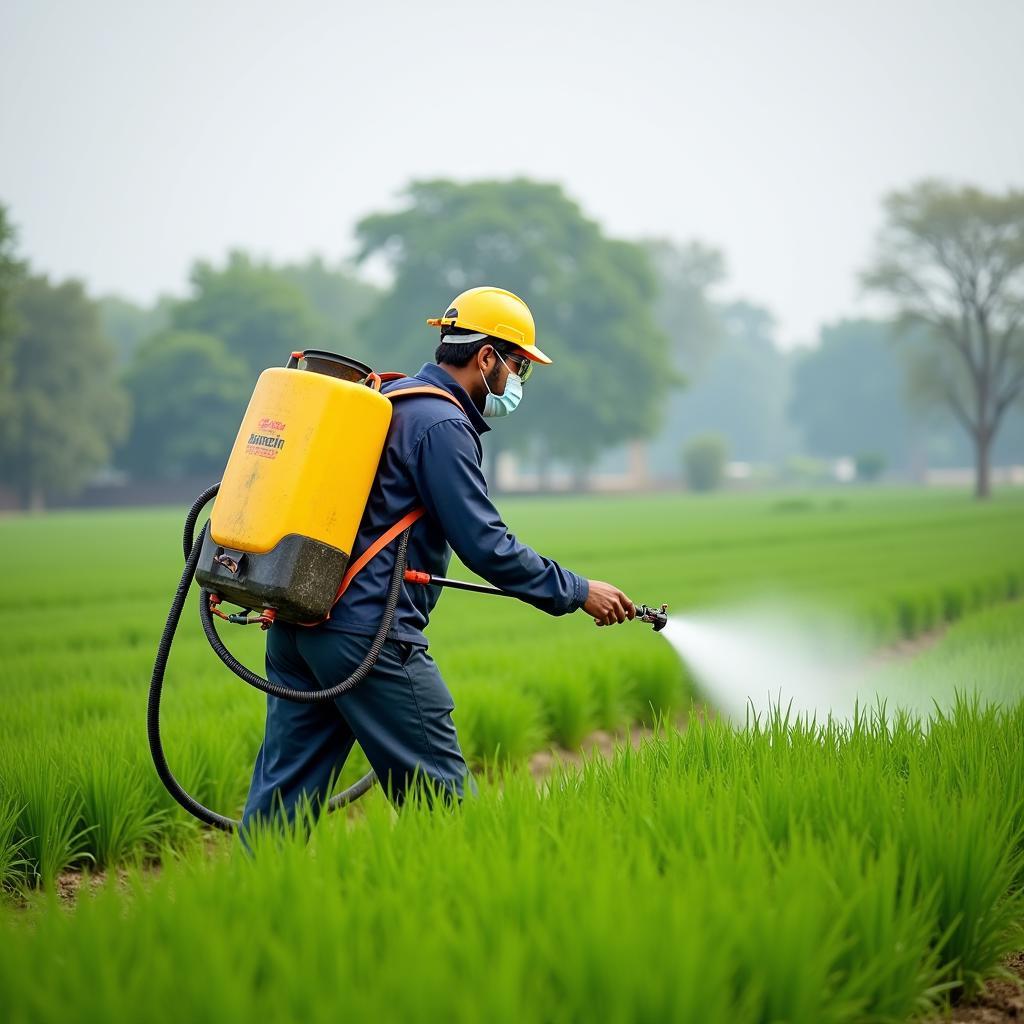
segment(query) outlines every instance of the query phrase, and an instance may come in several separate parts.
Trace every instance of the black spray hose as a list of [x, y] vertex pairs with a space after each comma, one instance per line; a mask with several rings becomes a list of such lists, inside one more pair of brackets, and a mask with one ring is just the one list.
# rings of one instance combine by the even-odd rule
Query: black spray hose
[[329, 702], [352, 689], [368, 676], [379, 656], [390, 629], [403, 582], [409, 531], [408, 527], [399, 537], [399, 546], [383, 616], [377, 633], [366, 655], [349, 677], [328, 688], [304, 691], [274, 683], [253, 672], [234, 658], [217, 633], [209, 603], [209, 591], [202, 590], [199, 605], [200, 617], [204, 631], [211, 646], [225, 665], [247, 684], [265, 693], [297, 703], [309, 704]]
[[[190, 796], [175, 778], [167, 762], [160, 735], [159, 716], [163, 682], [171, 646], [188, 592], [194, 577], [209, 523], [205, 525], [198, 538], [193, 540], [195, 525], [203, 508], [218, 491], [219, 484], [215, 484], [202, 493], [193, 504], [186, 518], [183, 535], [183, 546], [186, 562], [160, 641], [151, 679], [147, 718], [150, 748], [158, 775], [175, 800], [191, 814], [209, 825], [227, 831], [239, 828], [240, 822], [210, 810]], [[327, 702], [350, 690], [366, 678], [379, 656], [390, 629], [404, 578], [410, 527], [400, 535], [398, 551], [380, 626], [367, 654], [350, 676], [331, 687], [313, 691], [302, 691], [278, 685], [257, 675], [235, 659], [223, 644], [214, 626], [208, 591], [201, 589], [199, 605], [203, 628], [209, 642], [224, 664], [251, 686], [274, 696], [300, 703]], [[375, 784], [376, 776], [372, 771], [329, 801], [327, 810], [335, 810], [359, 798]]]
[[186, 516], [183, 533], [183, 555], [186, 562], [187, 562], [194, 548], [194, 532], [196, 523], [202, 510], [219, 491], [220, 484], [219, 482], [212, 485], [202, 492], [195, 500]]
[[192, 815], [209, 825], [227, 831], [237, 828], [241, 823], [217, 813], [207, 808], [188, 794], [174, 776], [168, 764], [161, 740], [159, 718], [163, 681], [171, 646], [186, 598], [196, 570], [201, 550], [205, 528], [190, 552], [176, 591], [159, 644], [151, 679], [147, 713], [147, 727], [151, 754], [159, 777], [174, 799]]

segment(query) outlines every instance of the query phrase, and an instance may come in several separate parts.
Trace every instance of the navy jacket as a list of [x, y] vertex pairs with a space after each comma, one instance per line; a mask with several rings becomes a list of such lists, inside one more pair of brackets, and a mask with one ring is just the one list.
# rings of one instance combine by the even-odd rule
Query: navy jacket
[[[384, 390], [427, 385], [443, 388], [456, 397], [465, 411], [437, 396], [417, 396], [397, 401], [379, 468], [352, 552], [352, 560], [405, 514], [422, 505], [427, 513], [413, 525], [408, 548], [408, 567], [444, 576], [453, 550], [468, 568], [492, 584], [555, 616], [581, 608], [588, 596], [588, 581], [520, 543], [509, 531], [489, 497], [483, 472], [481, 434], [490, 429], [465, 390], [439, 365], [428, 363], [415, 376], [390, 383]], [[397, 538], [356, 576], [322, 628], [364, 635], [375, 635], [382, 615], [398, 543]], [[404, 583], [389, 638], [426, 646], [423, 631], [442, 588]]]

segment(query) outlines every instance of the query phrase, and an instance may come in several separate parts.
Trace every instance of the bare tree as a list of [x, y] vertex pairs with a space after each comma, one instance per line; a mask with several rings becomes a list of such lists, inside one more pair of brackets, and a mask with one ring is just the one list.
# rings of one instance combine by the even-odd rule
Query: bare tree
[[930, 343], [917, 358], [912, 379], [919, 394], [946, 404], [973, 440], [976, 457], [976, 497], [987, 498], [990, 493], [990, 456], [992, 443], [1009, 406], [1024, 397], [1024, 192], [1010, 191], [1002, 195], [987, 194], [973, 187], [956, 188], [927, 180], [906, 191], [893, 193], [885, 201], [887, 221], [880, 236], [875, 264], [862, 276], [865, 286], [892, 296], [902, 324], [925, 326]]

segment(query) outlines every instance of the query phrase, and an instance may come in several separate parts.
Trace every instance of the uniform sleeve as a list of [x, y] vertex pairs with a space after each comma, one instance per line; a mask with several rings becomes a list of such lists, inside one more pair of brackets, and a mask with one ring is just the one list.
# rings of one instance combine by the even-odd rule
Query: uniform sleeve
[[585, 603], [589, 588], [588, 581], [521, 543], [508, 529], [488, 495], [476, 441], [468, 425], [453, 418], [436, 423], [427, 430], [414, 449], [407, 463], [427, 512], [440, 523], [451, 547], [469, 569], [492, 584], [547, 613], [558, 616], [575, 611]]

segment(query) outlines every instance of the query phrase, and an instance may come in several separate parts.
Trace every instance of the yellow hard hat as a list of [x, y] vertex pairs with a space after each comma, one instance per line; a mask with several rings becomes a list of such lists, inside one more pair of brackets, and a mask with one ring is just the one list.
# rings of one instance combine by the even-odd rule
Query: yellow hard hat
[[[553, 362], [536, 346], [534, 319], [526, 303], [512, 292], [492, 286], [479, 286], [464, 291], [454, 298], [443, 316], [425, 321], [432, 327], [452, 326], [507, 341], [515, 345], [531, 360], [545, 364]], [[445, 335], [445, 340], [452, 343], [469, 342], [477, 339], [464, 336]]]

